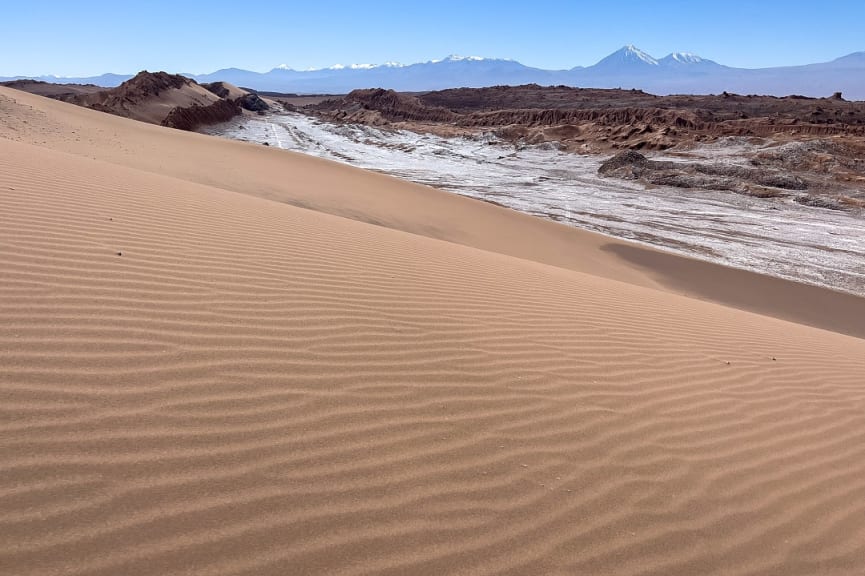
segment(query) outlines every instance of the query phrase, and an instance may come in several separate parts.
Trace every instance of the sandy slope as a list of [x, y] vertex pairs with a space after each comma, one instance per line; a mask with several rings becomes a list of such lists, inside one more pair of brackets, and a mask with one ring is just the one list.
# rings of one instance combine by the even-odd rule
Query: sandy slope
[[[0, 456], [0, 574], [215, 574], [856, 574], [865, 563], [865, 340], [700, 301], [655, 288], [649, 271], [613, 254], [599, 238], [381, 177], [260, 148], [185, 134], [34, 99], [13, 104], [0, 90]], [[545, 249], [560, 243], [562, 252], [531, 259], [535, 239]]]
[[[10, 139], [230, 190], [496, 252], [649, 287], [659, 287], [749, 310], [865, 338], [865, 307], [864, 299], [747, 273], [738, 274], [732, 282], [716, 282], [715, 277], [728, 275], [729, 269], [713, 265], [695, 270], [695, 261], [650, 250], [635, 253], [632, 245], [437, 190], [299, 154], [147, 125], [5, 88], [0, 88], [0, 126]], [[779, 292], [792, 297], [778, 299]]]

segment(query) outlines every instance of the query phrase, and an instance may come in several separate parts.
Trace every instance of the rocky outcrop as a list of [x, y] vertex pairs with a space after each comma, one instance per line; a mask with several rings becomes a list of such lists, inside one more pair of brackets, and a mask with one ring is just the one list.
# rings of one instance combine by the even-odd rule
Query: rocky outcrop
[[392, 90], [378, 89], [362, 89], [352, 91], [343, 98], [324, 101], [313, 108], [319, 114], [339, 121], [372, 124], [409, 121], [426, 122], [452, 122], [461, 116], [444, 108], [427, 106], [414, 96], [398, 93]]
[[222, 98], [231, 98], [232, 94], [232, 88], [234, 87], [223, 82], [212, 82], [210, 83], [202, 83], [201, 86], [212, 93]]
[[782, 167], [765, 165], [755, 168], [733, 164], [689, 162], [656, 161], [632, 150], [626, 150], [608, 159], [601, 164], [597, 172], [603, 176], [642, 181], [649, 184], [682, 188], [731, 191], [761, 197], [771, 197], [790, 196], [798, 202], [812, 206], [835, 207], [839, 202], [821, 195], [801, 194], [814, 187], [820, 193], [820, 183], [810, 178], [792, 174]]
[[269, 110], [270, 106], [255, 93], [244, 89], [239, 88], [225, 82], [213, 82], [200, 85], [221, 98], [236, 101], [240, 107], [246, 110], [260, 113]]
[[195, 81], [180, 75], [170, 74], [162, 71], [156, 72], [149, 72], [145, 70], [115, 88], [108, 90], [113, 97], [139, 100], [150, 97], [156, 97], [166, 90], [183, 88], [185, 86], [198, 85]]
[[174, 75], [163, 72], [153, 72], [143, 71], [117, 87], [105, 90], [92, 94], [78, 96], [71, 102], [102, 111], [122, 116], [136, 118], [136, 110], [152, 102], [158, 102], [167, 92], [176, 91], [198, 85], [195, 81], [179, 75]]
[[644, 167], [649, 161], [645, 156], [633, 150], [626, 150], [602, 162], [598, 170], [599, 175], [607, 175], [616, 174], [624, 168], [630, 168], [633, 173], [633, 167]]
[[187, 107], [176, 107], [171, 110], [166, 118], [160, 123], [164, 126], [191, 131], [203, 125], [213, 124], [227, 121], [241, 113], [240, 104], [235, 100], [221, 99], [207, 106], [194, 105]]
[[466, 133], [492, 131], [501, 138], [515, 142], [534, 143], [554, 141], [566, 149], [599, 152], [622, 148], [661, 150], [684, 143], [705, 142], [728, 136], [815, 138], [838, 135], [865, 137], [865, 103], [844, 101], [839, 95], [828, 98], [745, 96], [726, 93], [718, 96], [656, 96], [637, 90], [580, 89], [563, 86], [544, 87], [531, 84], [517, 87], [461, 88], [414, 95], [379, 89], [356, 90], [344, 97], [309, 106], [305, 110], [331, 121], [386, 126], [452, 135], [456, 126]]
[[270, 106], [256, 94], [252, 93], [248, 93], [237, 100], [240, 107], [246, 110], [259, 113], [264, 112], [270, 109]]
[[771, 118], [779, 122], [797, 120], [802, 123], [864, 125], [865, 121], [865, 109], [862, 102], [847, 102], [837, 93], [829, 98], [811, 98], [799, 96], [782, 97], [732, 94], [726, 92], [721, 95], [683, 95], [657, 96], [638, 90], [575, 88], [564, 86], [540, 86], [531, 84], [522, 86], [499, 86], [487, 88], [463, 88], [438, 91], [418, 95], [418, 100], [426, 106], [441, 107], [462, 114], [507, 110], [590, 110], [623, 109], [651, 109], [692, 111], [702, 122], [713, 123], [742, 119]]

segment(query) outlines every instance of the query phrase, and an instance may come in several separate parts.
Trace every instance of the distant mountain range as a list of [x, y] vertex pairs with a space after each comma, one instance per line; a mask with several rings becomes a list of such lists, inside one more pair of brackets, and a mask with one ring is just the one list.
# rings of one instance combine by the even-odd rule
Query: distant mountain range
[[[633, 46], [625, 46], [592, 66], [572, 68], [568, 70], [546, 70], [526, 66], [513, 60], [454, 56], [422, 63], [406, 65], [391, 62], [379, 65], [364, 64], [338, 65], [323, 69], [298, 71], [281, 65], [265, 73], [230, 68], [203, 75], [183, 74], [200, 82], [223, 81], [261, 91], [310, 94], [314, 93], [341, 94], [359, 88], [388, 88], [400, 91], [424, 91], [458, 87], [476, 87], [529, 84], [606, 88], [634, 88], [661, 95], [674, 94], [716, 94], [726, 92], [745, 94], [827, 96], [840, 91], [848, 100], [865, 100], [865, 51], [847, 55], [829, 62], [795, 66], [754, 69], [728, 67], [690, 53], [678, 52], [657, 59]], [[97, 77], [79, 78], [38, 77], [34, 79], [56, 83], [88, 83], [112, 88], [133, 75], [105, 74]], [[0, 81], [23, 78], [14, 76]]]

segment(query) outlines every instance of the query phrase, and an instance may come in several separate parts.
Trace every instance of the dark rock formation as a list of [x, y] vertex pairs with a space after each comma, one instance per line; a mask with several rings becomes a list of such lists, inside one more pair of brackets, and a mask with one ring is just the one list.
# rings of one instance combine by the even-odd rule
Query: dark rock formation
[[200, 85], [220, 98], [228, 98], [230, 95], [230, 91], [224, 82], [212, 82], [210, 83], [204, 83]]
[[443, 108], [431, 107], [422, 103], [415, 96], [398, 93], [392, 90], [376, 89], [353, 90], [343, 98], [324, 101], [313, 108], [322, 114], [338, 120], [356, 122], [378, 124], [385, 122], [411, 121], [432, 122], [449, 122], [457, 119], [460, 115]]
[[175, 107], [161, 123], [164, 126], [185, 130], [193, 130], [203, 125], [219, 123], [227, 121], [241, 113], [239, 104], [235, 101], [222, 99], [207, 106], [194, 105], [189, 107]]
[[500, 138], [529, 143], [558, 141], [567, 149], [586, 151], [605, 151], [618, 148], [658, 150], [684, 143], [703, 142], [727, 136], [812, 138], [833, 135], [865, 137], [865, 102], [846, 102], [839, 97], [828, 98], [745, 96], [727, 93], [717, 96], [680, 95], [659, 97], [636, 90], [579, 89], [564, 86], [546, 87], [530, 84], [522, 86], [498, 86], [487, 88], [459, 88], [419, 94], [408, 94], [380, 89], [356, 90], [341, 98], [310, 104], [304, 110], [331, 121], [384, 126], [395, 123], [400, 128], [453, 133], [453, 127], [463, 128], [465, 132], [493, 130]]
[[660, 161], [650, 160], [641, 154], [632, 150], [622, 152], [603, 162], [598, 169], [598, 173], [605, 176], [641, 180], [650, 184], [686, 188], [733, 191], [765, 197], [781, 195], [781, 191], [803, 191], [809, 187], [804, 179], [784, 171], [751, 168], [730, 164]]
[[193, 80], [180, 75], [173, 74], [169, 74], [163, 71], [155, 72], [149, 72], [145, 70], [123, 83], [114, 90], [117, 95], [127, 94], [156, 96], [165, 90], [174, 88], [177, 89], [187, 85], [193, 85], [198, 84]]
[[601, 164], [598, 170], [598, 174], [606, 175], [627, 166], [643, 166], [649, 161], [644, 155], [632, 150], [626, 150], [608, 159]]
[[239, 91], [243, 94], [238, 97], [232, 98], [231, 89], [222, 82], [213, 82], [200, 85], [204, 88], [223, 99], [232, 99], [238, 102], [241, 108], [246, 110], [260, 113], [269, 110], [270, 106], [256, 94], [245, 89], [235, 88], [235, 94]]
[[238, 99], [238, 102], [241, 107], [246, 110], [256, 112], [263, 112], [269, 110], [270, 106], [256, 94], [248, 93]]

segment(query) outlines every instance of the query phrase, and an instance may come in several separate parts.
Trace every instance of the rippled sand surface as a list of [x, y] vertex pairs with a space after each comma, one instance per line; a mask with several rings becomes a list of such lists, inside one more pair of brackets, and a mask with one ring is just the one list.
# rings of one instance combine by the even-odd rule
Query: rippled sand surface
[[[833, 332], [858, 310], [846, 295], [809, 286], [810, 302], [835, 303], [841, 312], [816, 328], [682, 295], [652, 281], [660, 265], [646, 255], [641, 266], [616, 255], [625, 243], [459, 196], [305, 155], [158, 127], [0, 88], [0, 573], [21, 576], [384, 574], [851, 575], [865, 564], [865, 340]], [[682, 274], [725, 287], [732, 274], [747, 294], [764, 293], [798, 313], [802, 286], [682, 258], [675, 261]]]

